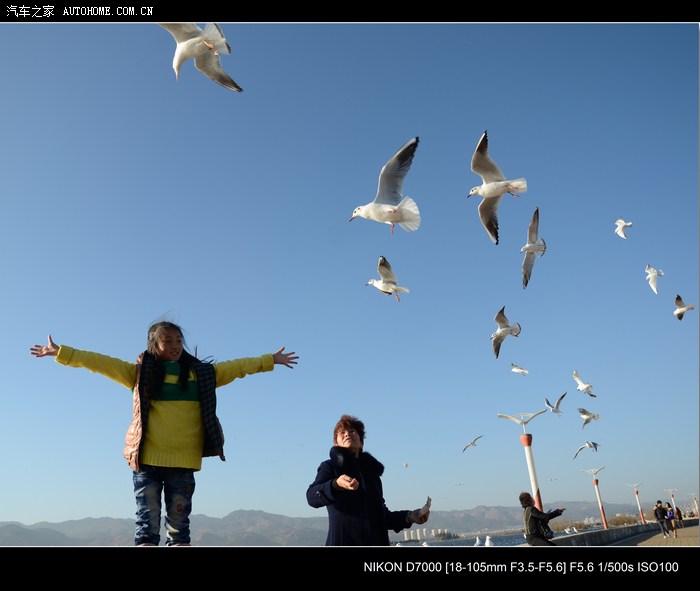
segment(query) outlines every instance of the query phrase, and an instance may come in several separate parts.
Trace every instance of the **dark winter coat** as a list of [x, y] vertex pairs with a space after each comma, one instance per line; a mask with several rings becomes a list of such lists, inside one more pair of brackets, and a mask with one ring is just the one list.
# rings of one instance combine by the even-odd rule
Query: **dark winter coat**
[[530, 545], [542, 545], [543, 542], [548, 545], [555, 545], [550, 541], [543, 535], [541, 524], [548, 524], [549, 520], [561, 515], [562, 511], [557, 509], [547, 512], [543, 512], [533, 505], [524, 509], [524, 520], [526, 541]]
[[[327, 507], [329, 522], [326, 546], [390, 546], [388, 533], [390, 529], [398, 533], [411, 525], [407, 520], [409, 511], [390, 511], [386, 506], [383, 496], [381, 477], [385, 467], [369, 453], [363, 452], [357, 457], [348, 449], [336, 446], [330, 449], [330, 458], [319, 465], [315, 480], [307, 489], [307, 503], [314, 508]], [[352, 491], [338, 488], [334, 483], [338, 477], [344, 474], [356, 478], [360, 484], [359, 489]]]

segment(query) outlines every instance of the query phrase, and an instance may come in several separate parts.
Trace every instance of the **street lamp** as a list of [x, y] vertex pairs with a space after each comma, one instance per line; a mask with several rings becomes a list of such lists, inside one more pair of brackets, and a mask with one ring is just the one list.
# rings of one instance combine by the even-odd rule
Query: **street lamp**
[[603, 467], [600, 468], [587, 470], [581, 470], [589, 473], [593, 476], [593, 482], [600, 511], [604, 528], [604, 529], [608, 529], [608, 526], [602, 502], [599, 490], [598, 483], [598, 479], [595, 477], [598, 472], [605, 468]]
[[520, 440], [524, 448], [527, 465], [531, 484], [532, 492], [536, 507], [543, 512], [543, 507], [538, 484], [534, 460], [532, 453], [532, 435], [526, 432], [526, 425], [535, 417], [543, 413], [548, 412], [546, 408], [535, 413], [516, 413], [520, 418], [505, 414], [497, 414], [498, 417], [510, 420], [522, 426], [524, 434], [520, 436]]
[[674, 497], [673, 492], [677, 491], [677, 489], [666, 489], [666, 492], [669, 492], [671, 500], [671, 503], [675, 514], [676, 508], [675, 501]]
[[693, 500], [695, 512], [695, 516], [697, 517], [699, 513], [698, 512], [698, 508], [697, 493], [691, 493], [690, 497], [691, 496]]
[[640, 504], [638, 490], [638, 486], [642, 484], [643, 483], [638, 483], [634, 484], [628, 484], [628, 486], [630, 486], [634, 488], [634, 492], [642, 524], [646, 525], [646, 521]]

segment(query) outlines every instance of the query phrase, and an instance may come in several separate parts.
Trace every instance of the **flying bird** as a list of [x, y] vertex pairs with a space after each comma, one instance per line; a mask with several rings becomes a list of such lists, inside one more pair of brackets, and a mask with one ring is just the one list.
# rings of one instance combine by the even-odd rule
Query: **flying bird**
[[529, 283], [536, 257], [544, 254], [546, 250], [546, 243], [542, 238], [538, 237], [539, 217], [539, 208], [536, 208], [534, 212], [528, 228], [527, 243], [522, 247], [520, 252], [525, 254], [522, 265], [522, 274], [523, 288], [525, 289]]
[[483, 436], [478, 436], [476, 437], [462, 449], [464, 453], [467, 449], [468, 448], [472, 446], [476, 446], [476, 444], [477, 440], [484, 436], [482, 435]]
[[584, 383], [576, 370], [573, 370], [573, 377], [577, 384], [577, 391], [584, 392], [591, 397], [597, 397], [592, 391], [592, 385], [589, 383]]
[[405, 231], [410, 232], [417, 230], [421, 221], [419, 210], [414, 200], [408, 196], [404, 197], [402, 193], [405, 178], [411, 166], [420, 137], [414, 137], [405, 144], [399, 150], [382, 168], [380, 172], [377, 192], [373, 201], [367, 204], [356, 207], [349, 221], [359, 217], [383, 223], [389, 224], [393, 233], [395, 224], [399, 224]]
[[584, 408], [578, 408], [579, 415], [583, 420], [582, 429], [593, 420], [599, 420], [599, 414], [589, 411]]
[[664, 275], [664, 271], [656, 269], [647, 264], [645, 270], [646, 274], [646, 279], [654, 293], [658, 295], [657, 284], [657, 278]]
[[625, 229], [633, 225], [633, 222], [626, 222], [623, 218], [618, 218], [615, 223], [616, 224], [615, 233], [622, 238], [626, 239], [627, 237], [625, 233]]
[[578, 448], [575, 454], [572, 459], [575, 459], [579, 453], [581, 451], [587, 448], [591, 449], [595, 452], [597, 452], [599, 445], [598, 443], [590, 441], [588, 441]]
[[399, 293], [408, 293], [410, 289], [397, 285], [397, 278], [388, 261], [384, 256], [380, 256], [377, 265], [377, 270], [380, 276], [380, 279], [370, 279], [366, 285], [372, 285], [384, 294], [389, 295], [394, 294], [397, 301], [400, 301]]
[[545, 398], [545, 402], [547, 407], [552, 413], [560, 415], [562, 414], [560, 407], [562, 401], [567, 394], [566, 392], [560, 396], [554, 405], [549, 402], [547, 398]]
[[220, 53], [231, 54], [231, 48], [220, 26], [215, 23], [207, 23], [203, 30], [195, 23], [157, 23], [170, 33], [176, 42], [176, 46], [172, 64], [177, 80], [182, 66], [188, 59], [194, 59], [195, 68], [215, 82], [231, 90], [238, 92], [243, 92], [243, 90], [220, 65]]
[[471, 160], [471, 170], [482, 178], [482, 184], [472, 188], [467, 196], [480, 195], [482, 200], [478, 208], [480, 220], [489, 237], [494, 244], [499, 244], [498, 222], [497, 211], [504, 194], [509, 193], [515, 197], [519, 195], [514, 191], [527, 192], [527, 183], [525, 178], [510, 180], [506, 179], [500, 168], [488, 153], [488, 138], [486, 130], [480, 138]]
[[677, 295], [675, 299], [675, 304], [676, 308], [673, 313], [679, 320], [683, 319], [685, 313], [691, 310], [695, 309], [694, 305], [686, 305], [682, 299], [680, 295]]
[[529, 374], [528, 370], [521, 367], [513, 363], [511, 363], [511, 371], [516, 373], [520, 373], [522, 375]]
[[[510, 415], [504, 414], [497, 414], [497, 417], [507, 419], [519, 424], [523, 427], [524, 434], [526, 431], [526, 427], [527, 423], [537, 416], [548, 411], [546, 408], [542, 410], [535, 413], [519, 413], [520, 419]], [[529, 417], [526, 420], [525, 417]]]
[[498, 329], [491, 336], [493, 347], [493, 351], [496, 358], [498, 358], [502, 342], [509, 335], [517, 337], [521, 331], [521, 327], [519, 323], [516, 323], [511, 326], [507, 318], [504, 313], [505, 306], [495, 315], [494, 320], [498, 325]]

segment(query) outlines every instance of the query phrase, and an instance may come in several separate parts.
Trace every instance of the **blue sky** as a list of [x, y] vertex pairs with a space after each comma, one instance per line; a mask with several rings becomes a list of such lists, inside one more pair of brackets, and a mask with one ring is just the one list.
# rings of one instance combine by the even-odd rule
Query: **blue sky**
[[[470, 509], [480, 505], [517, 506], [518, 493], [531, 487], [518, 425], [495, 415], [538, 411], [565, 392], [561, 416], [542, 414], [528, 425], [544, 508], [568, 501], [596, 501], [588, 469], [606, 467], [598, 475], [603, 503], [634, 503], [633, 482], [645, 507], [672, 492], [685, 505], [698, 490], [698, 310], [676, 320], [674, 297], [698, 305], [698, 25], [677, 24], [221, 24], [233, 48], [221, 64], [245, 90], [241, 95], [217, 86], [186, 63], [177, 82], [171, 64], [175, 41], [154, 23], [118, 24], [0, 25], [0, 50], [5, 56], [1, 148], [3, 209], [0, 231], [5, 276], [2, 356], [6, 366], [0, 439], [5, 473], [0, 521], [35, 522], [135, 515], [131, 473], [121, 453], [131, 411], [130, 391], [96, 374], [31, 357], [27, 349], [52, 334], [56, 342], [132, 361], [144, 349], [147, 326], [164, 318], [182, 325], [190, 350], [219, 361], [271, 352], [282, 346], [301, 355], [299, 366], [247, 377], [220, 389], [218, 412], [225, 430], [227, 462], [208, 458], [198, 475], [193, 513], [219, 517], [242, 508], [300, 517], [326, 515], [306, 505], [305, 492], [332, 443], [332, 428], [342, 412], [357, 415], [367, 424], [366, 450], [385, 463], [384, 492], [390, 509], [418, 508], [431, 495], [434, 510]], [[403, 189], [419, 205], [423, 224], [412, 234], [360, 218], [348, 224], [353, 209], [374, 199], [380, 168], [406, 141], [417, 135], [421, 140]], [[529, 191], [500, 204], [500, 245], [491, 244], [477, 217], [478, 198], [465, 198], [479, 179], [468, 166], [482, 131], [488, 130], [491, 154], [509, 178], [527, 177]], [[528, 223], [537, 206], [547, 250], [523, 290], [520, 271]], [[408, 292], [398, 302], [368, 285], [380, 255], [387, 257]], [[523, 332], [506, 340], [496, 360], [490, 342], [496, 312], [502, 307]], [[665, 272], [655, 296], [644, 279], [647, 263]], [[595, 399], [576, 391], [572, 370], [594, 385]], [[633, 222], [626, 241], [613, 234], [618, 216]], [[580, 405], [601, 415], [582, 430]], [[600, 444], [599, 450], [572, 455], [588, 439]], [[525, 376], [511, 372], [511, 362], [529, 369]], [[478, 434], [484, 436], [464, 454], [461, 449]]]

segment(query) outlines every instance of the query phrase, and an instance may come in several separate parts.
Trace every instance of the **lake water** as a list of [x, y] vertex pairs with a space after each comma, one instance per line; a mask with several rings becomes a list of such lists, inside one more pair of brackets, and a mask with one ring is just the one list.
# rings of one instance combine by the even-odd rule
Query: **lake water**
[[[498, 533], [490, 534], [492, 542], [496, 546], [516, 546], [526, 544], [525, 538], [522, 532], [518, 533]], [[459, 539], [441, 541], [428, 539], [424, 541], [430, 546], [474, 546], [476, 541], [476, 536], [466, 536]], [[422, 545], [423, 541], [414, 541], [399, 541], [399, 544], [409, 546]], [[487, 536], [479, 534], [480, 545], [483, 545]], [[560, 535], [564, 535], [555, 532], [554, 541]]]

